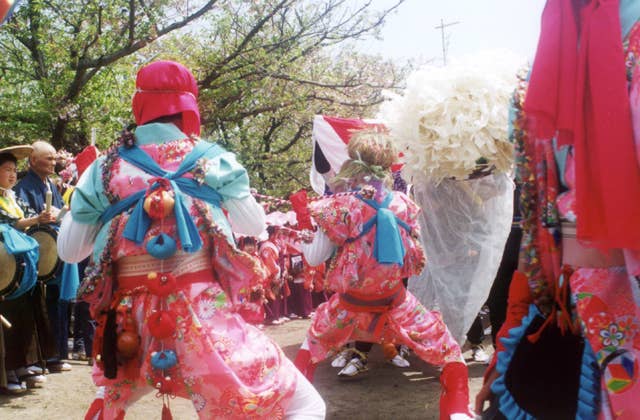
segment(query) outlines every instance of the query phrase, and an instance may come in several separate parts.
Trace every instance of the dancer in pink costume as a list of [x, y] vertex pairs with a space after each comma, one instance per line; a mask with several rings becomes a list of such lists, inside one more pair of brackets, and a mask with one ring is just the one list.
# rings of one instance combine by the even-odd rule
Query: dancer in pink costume
[[133, 109], [138, 126], [134, 133], [125, 133], [121, 139], [122, 146], [114, 148], [88, 168], [80, 180], [71, 202], [71, 214], [64, 219], [58, 242], [59, 254], [67, 261], [80, 261], [92, 253], [95, 264], [89, 271], [80, 295], [91, 304], [92, 314], [99, 324], [96, 334], [94, 381], [101, 389], [85, 418], [122, 419], [129, 405], [146, 393], [155, 392], [164, 400], [162, 419], [171, 419], [168, 403], [173, 395], [190, 399], [201, 419], [324, 418], [325, 406], [319, 394], [284, 355], [279, 347], [258, 329], [246, 323], [236, 311], [238, 307], [264, 279], [264, 271], [255, 258], [235, 248], [231, 229], [241, 234], [257, 236], [264, 228], [264, 212], [250, 194], [247, 172], [232, 154], [214, 144], [196, 138], [200, 130], [196, 80], [185, 67], [175, 62], [159, 61], [142, 68], [137, 75]]
[[[395, 162], [397, 154], [386, 133], [374, 130], [354, 133], [348, 146], [349, 158], [334, 181], [336, 191], [358, 191], [354, 193], [339, 194], [314, 202], [311, 207], [311, 213], [319, 228], [312, 243], [304, 248], [305, 259], [312, 265], [318, 265], [332, 257], [326, 281], [335, 294], [326, 302], [319, 306], [295, 363], [307, 377], [312, 378], [315, 365], [332, 354], [339, 351], [351, 340], [408, 345], [422, 360], [444, 368], [441, 375], [443, 391], [440, 403], [440, 419], [468, 417], [468, 378], [460, 347], [451, 335], [438, 313], [426, 310], [403, 285], [402, 279], [420, 273], [425, 263], [425, 256], [418, 239], [418, 215], [420, 210], [404, 193], [391, 191], [384, 182], [391, 179], [390, 167]], [[357, 353], [352, 362], [364, 367], [366, 355]]]

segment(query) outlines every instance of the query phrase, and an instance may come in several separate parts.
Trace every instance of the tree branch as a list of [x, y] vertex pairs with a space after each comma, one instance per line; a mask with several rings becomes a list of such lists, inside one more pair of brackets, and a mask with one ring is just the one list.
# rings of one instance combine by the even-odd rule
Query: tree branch
[[128, 39], [128, 46], [129, 46], [133, 45], [135, 38], [135, 10], [136, 5], [135, 4], [135, 0], [129, 0], [129, 11], [128, 30], [129, 34]]
[[298, 129], [290, 141], [284, 146], [275, 152], [277, 154], [283, 153], [289, 150], [292, 146], [296, 144], [302, 136], [309, 128], [310, 124], [308, 123], [304, 123], [306, 124], [301, 124], [298, 128]]
[[197, 11], [181, 20], [159, 30], [153, 35], [136, 41], [114, 52], [95, 59], [83, 59], [79, 61], [79, 69], [98, 68], [103, 67], [135, 52], [143, 48], [150, 43], [163, 36], [175, 30], [182, 28], [194, 20], [202, 16], [207, 12], [212, 9], [218, 0], [210, 0]]
[[255, 38], [265, 25], [278, 11], [285, 7], [290, 0], [283, 0], [275, 6], [271, 12], [267, 14], [255, 24], [232, 53], [219, 62], [199, 83], [203, 87], [208, 87], [215, 79], [219, 77], [221, 69], [241, 54], [244, 50], [251, 40]]

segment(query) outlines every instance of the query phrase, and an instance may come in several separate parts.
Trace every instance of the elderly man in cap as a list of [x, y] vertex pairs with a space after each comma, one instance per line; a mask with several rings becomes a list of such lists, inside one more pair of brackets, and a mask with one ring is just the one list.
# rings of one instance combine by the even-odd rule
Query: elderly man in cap
[[[38, 214], [46, 210], [50, 212], [55, 219], [64, 205], [62, 198], [54, 183], [50, 178], [55, 172], [56, 150], [52, 145], [44, 141], [37, 141], [32, 144], [33, 150], [28, 158], [29, 168], [26, 174], [14, 187], [17, 196]], [[60, 300], [60, 286], [62, 274], [61, 268], [55, 273], [55, 278], [46, 282], [46, 294], [47, 310], [57, 349], [57, 357], [46, 361], [51, 372], [57, 372], [71, 370], [71, 365], [61, 360], [68, 358], [68, 352], [69, 302]], [[50, 225], [56, 229], [58, 225], [54, 223]], [[51, 198], [48, 203], [47, 199], [48, 194]], [[46, 250], [40, 250], [41, 255]], [[51, 208], [46, 209], [49, 203]]]

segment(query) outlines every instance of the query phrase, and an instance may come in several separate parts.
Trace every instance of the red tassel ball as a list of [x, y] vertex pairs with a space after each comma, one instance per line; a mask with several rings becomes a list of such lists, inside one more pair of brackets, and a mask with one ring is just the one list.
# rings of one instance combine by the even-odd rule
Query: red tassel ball
[[175, 314], [169, 311], [158, 311], [151, 314], [148, 318], [147, 323], [149, 330], [153, 337], [159, 339], [163, 339], [171, 337], [175, 331], [177, 326]]
[[177, 287], [177, 283], [174, 276], [169, 273], [162, 273], [150, 272], [147, 277], [148, 280], [147, 285], [149, 292], [160, 297], [165, 297], [176, 291]]

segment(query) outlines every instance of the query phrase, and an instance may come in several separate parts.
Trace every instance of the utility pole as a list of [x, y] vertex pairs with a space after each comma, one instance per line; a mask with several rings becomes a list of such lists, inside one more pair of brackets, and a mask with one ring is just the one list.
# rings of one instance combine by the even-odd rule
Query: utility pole
[[445, 24], [443, 19], [441, 19], [441, 21], [440, 25], [435, 27], [435, 29], [440, 29], [441, 31], [442, 48], [443, 58], [443, 62], [445, 66], [447, 62], [446, 59], [446, 50], [447, 50], [445, 38], [445, 28], [461, 23], [458, 21], [447, 23]]

